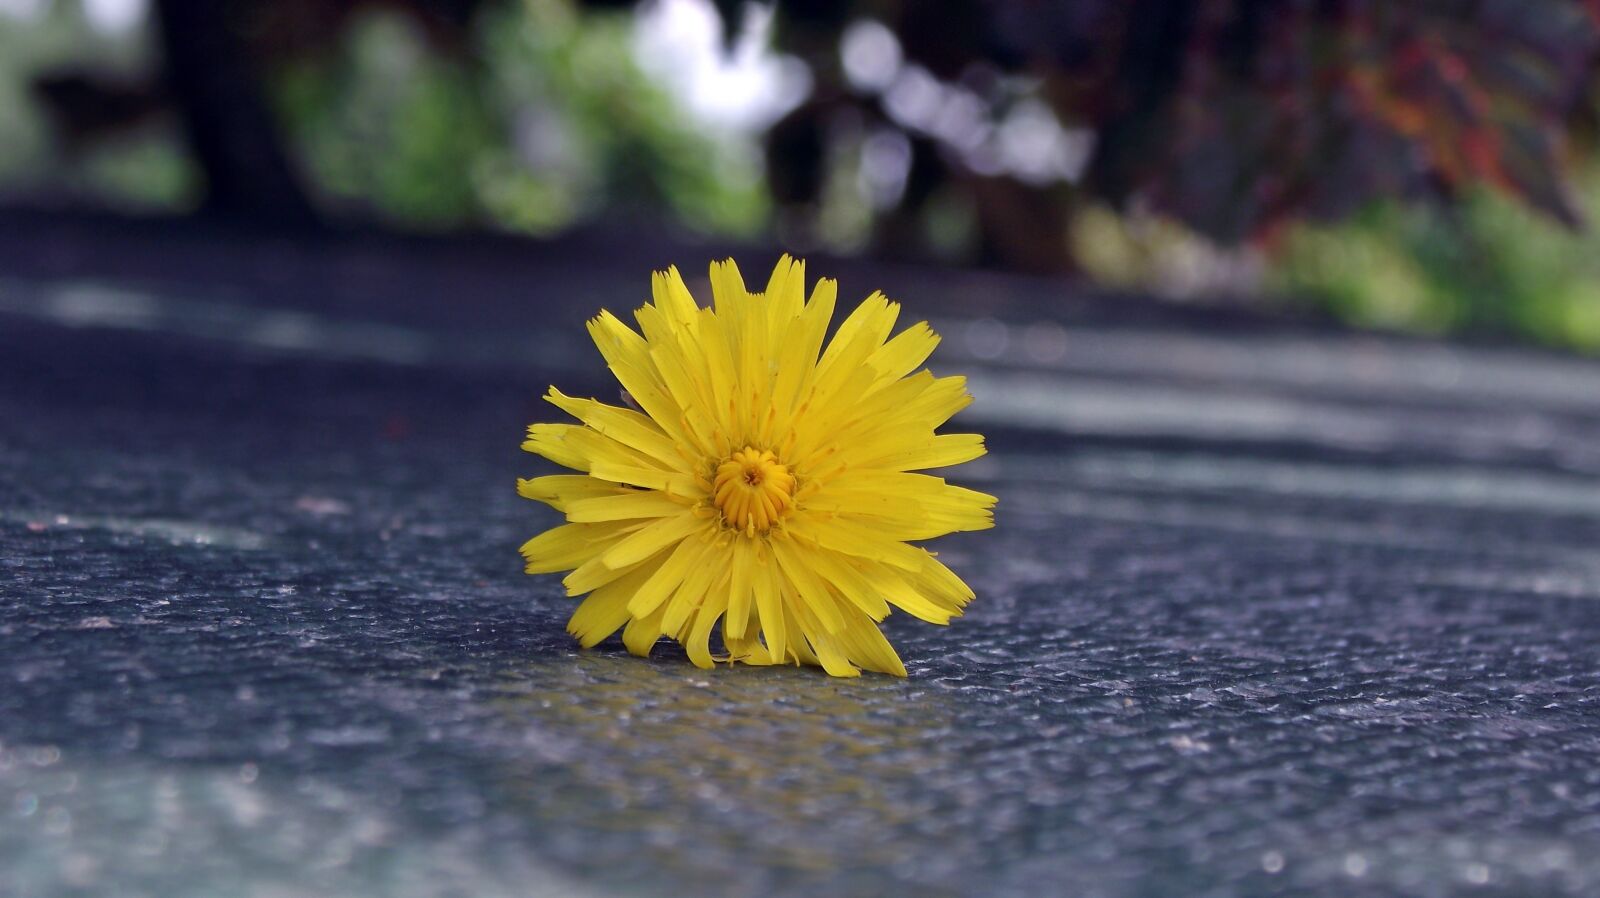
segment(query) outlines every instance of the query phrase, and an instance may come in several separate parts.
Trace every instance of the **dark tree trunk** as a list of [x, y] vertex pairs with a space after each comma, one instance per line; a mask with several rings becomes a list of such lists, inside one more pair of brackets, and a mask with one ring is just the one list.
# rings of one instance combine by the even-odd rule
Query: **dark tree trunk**
[[224, 216], [296, 226], [313, 226], [318, 218], [302, 189], [280, 141], [275, 120], [264, 102], [246, 45], [236, 30], [238, 3], [227, 0], [157, 0], [156, 11], [170, 93], [183, 120], [188, 142], [206, 180], [204, 211]]

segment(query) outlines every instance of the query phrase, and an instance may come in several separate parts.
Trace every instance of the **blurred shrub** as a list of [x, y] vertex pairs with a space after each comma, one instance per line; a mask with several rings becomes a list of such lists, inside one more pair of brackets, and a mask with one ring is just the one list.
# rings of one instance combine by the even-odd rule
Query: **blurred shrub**
[[48, 108], [39, 104], [41, 85], [54, 79], [70, 88], [81, 85], [73, 76], [88, 70], [99, 84], [135, 97], [156, 68], [157, 53], [148, 30], [137, 22], [94, 26], [80, 3], [39, 1], [0, 11], [0, 194], [20, 195], [33, 202], [80, 198], [121, 209], [182, 211], [193, 207], [200, 185], [183, 148], [175, 118], [145, 108], [95, 106], [98, 99], [63, 91], [74, 102]]
[[[805, 87], [755, 124], [718, 128], [687, 101], [661, 43], [676, 40], [659, 13], [705, 13], [704, 2], [656, 0], [229, 0], [241, 41], [256, 62], [318, 204], [335, 218], [373, 216], [409, 228], [489, 227], [544, 234], [596, 219], [662, 220], [725, 236], [769, 231], [789, 246], [1083, 274], [1113, 285], [1177, 295], [1287, 291], [1358, 323], [1431, 330], [1508, 331], [1559, 344], [1600, 350], [1600, 236], [1571, 230], [1600, 207], [1600, 167], [1571, 135], [1594, 131], [1600, 0], [1139, 0], [984, 0], [840, 2], [759, 7], [741, 0], [713, 0], [728, 22], [730, 59], [749, 52], [800, 72]], [[172, 112], [117, 119], [70, 89], [40, 115], [40, 78], [64, 67], [118, 95], [161, 102], [158, 53], [146, 22], [112, 33], [88, 23], [83, 2], [29, 0], [0, 15], [0, 189], [167, 210], [193, 208], [203, 180], [182, 148]], [[699, 85], [726, 100], [754, 83], [739, 79]], [[740, 27], [773, 16], [779, 58], [767, 52], [767, 30]]]
[[[1405, 205], [1391, 201], [1376, 204], [1340, 226], [1302, 224], [1289, 230], [1277, 246], [1267, 288], [1308, 299], [1355, 323], [1422, 330], [1512, 333], [1539, 341], [1592, 351], [1600, 350], [1600, 234], [1592, 229], [1573, 233], [1502, 194], [1480, 189], [1453, 206]], [[1581, 202], [1592, 213], [1600, 210], [1600, 169], [1591, 164], [1576, 178]]]
[[564, 0], [531, 0], [488, 7], [474, 20], [469, 54], [438, 53], [411, 17], [375, 8], [356, 17], [333, 55], [285, 62], [273, 84], [281, 113], [317, 188], [336, 204], [365, 206], [408, 226], [443, 227], [470, 223], [540, 233], [556, 230], [598, 213], [674, 218], [691, 227], [721, 233], [748, 233], [765, 219], [764, 192], [752, 152], [695, 126], [634, 62], [630, 44], [634, 19], [622, 11], [579, 11]]
[[1265, 255], [1255, 246], [1221, 246], [1172, 217], [1141, 210], [1120, 214], [1104, 203], [1092, 203], [1079, 210], [1071, 221], [1070, 240], [1071, 254], [1085, 275], [1100, 283], [1131, 290], [1149, 291], [1168, 298], [1216, 298], [1220, 293], [1235, 296], [1259, 292]]
[[[1224, 245], [1263, 240], [1294, 219], [1342, 219], [1376, 198], [1445, 202], [1486, 188], [1511, 195], [1571, 226], [1580, 218], [1566, 178], [1566, 131], [1588, 95], [1600, 44], [1600, 4], [1586, 0], [1491, 0], [1396, 3], [1355, 0], [1053, 0], [1030, 3], [883, 1], [783, 6], [782, 47], [805, 58], [819, 72], [820, 89], [769, 136], [769, 153], [780, 202], [821, 207], [830, 180], [817, 174], [830, 154], [830, 136], [896, 128], [912, 139], [912, 169], [900, 208], [880, 210], [880, 230], [893, 233], [899, 217], [946, 184], [956, 184], [976, 209], [981, 261], [1065, 271], [1075, 211], [1094, 204], [1174, 220]], [[882, 66], [851, 46], [881, 45]], [[742, 0], [720, 0], [730, 16], [743, 8]]]
[[463, 66], [433, 55], [419, 27], [409, 18], [377, 11], [357, 18], [347, 29], [336, 51], [328, 56], [293, 60], [283, 64], [273, 84], [283, 120], [316, 189], [339, 203], [368, 206], [385, 216], [411, 225], [451, 225], [469, 221], [479, 209], [468, 163], [496, 142], [493, 119]]

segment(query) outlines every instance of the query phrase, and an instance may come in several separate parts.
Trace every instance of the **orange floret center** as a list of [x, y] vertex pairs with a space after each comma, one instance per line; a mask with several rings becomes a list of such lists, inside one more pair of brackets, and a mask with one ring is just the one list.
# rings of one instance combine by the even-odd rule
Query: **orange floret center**
[[749, 535], [766, 532], [792, 508], [795, 480], [787, 466], [780, 463], [772, 452], [747, 446], [734, 454], [718, 466], [713, 483], [714, 502], [726, 525]]

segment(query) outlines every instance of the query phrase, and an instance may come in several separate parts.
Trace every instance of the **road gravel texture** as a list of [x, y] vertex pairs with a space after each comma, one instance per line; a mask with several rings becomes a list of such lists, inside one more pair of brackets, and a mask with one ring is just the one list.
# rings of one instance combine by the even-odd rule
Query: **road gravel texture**
[[481, 277], [494, 296], [445, 297], [449, 259], [412, 261], [416, 291], [383, 281], [381, 253], [293, 266], [277, 281], [225, 258], [200, 275], [19, 273], [0, 278], [0, 896], [887, 896], [1595, 896], [1600, 879], [1600, 364], [1526, 350], [1424, 342], [1119, 306], [1041, 282], [891, 269], [846, 274], [843, 297], [882, 288], [947, 334], [935, 371], [970, 373], [978, 403], [957, 422], [989, 434], [992, 451], [963, 482], [999, 495], [998, 528], [937, 545], [979, 596], [949, 629], [895, 617], [886, 624], [912, 675], [840, 681], [803, 669], [696, 669], [667, 644], [642, 662], [613, 644], [580, 653], [562, 630], [573, 605], [554, 578], [523, 576], [516, 548], [554, 513], [514, 496], [515, 479], [542, 469], [517, 448], [525, 423], [557, 414], [536, 399], [551, 381], [573, 395], [615, 395], [579, 326], [595, 308], [638, 305], [648, 267], [589, 282], [546, 259]]

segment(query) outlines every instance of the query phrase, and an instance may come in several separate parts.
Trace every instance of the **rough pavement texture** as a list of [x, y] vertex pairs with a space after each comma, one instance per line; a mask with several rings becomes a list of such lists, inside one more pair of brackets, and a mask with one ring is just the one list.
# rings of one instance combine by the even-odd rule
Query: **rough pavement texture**
[[888, 626], [912, 677], [835, 681], [809, 669], [698, 671], [665, 644], [646, 663], [612, 645], [579, 653], [562, 631], [571, 606], [554, 577], [524, 577], [515, 548], [554, 514], [514, 495], [514, 480], [540, 468], [516, 447], [547, 382], [579, 394], [613, 395], [577, 326], [596, 307], [640, 303], [650, 262], [589, 282], [548, 258], [478, 275], [470, 296], [450, 292], [449, 259], [395, 261], [361, 248], [310, 260], [271, 246], [185, 274], [197, 256], [90, 279], [16, 265], [0, 283], [0, 896], [555, 895], [1591, 896], [1600, 884], [1600, 365], [1536, 353], [1389, 340], [1073, 300], [1047, 284], [894, 271], [846, 276], [843, 297], [881, 287], [947, 333], [935, 370], [971, 372], [979, 400], [965, 422], [990, 434], [993, 451], [964, 481], [1000, 495], [998, 530], [944, 541], [940, 550], [979, 592], [967, 616], [945, 630], [896, 617]]

